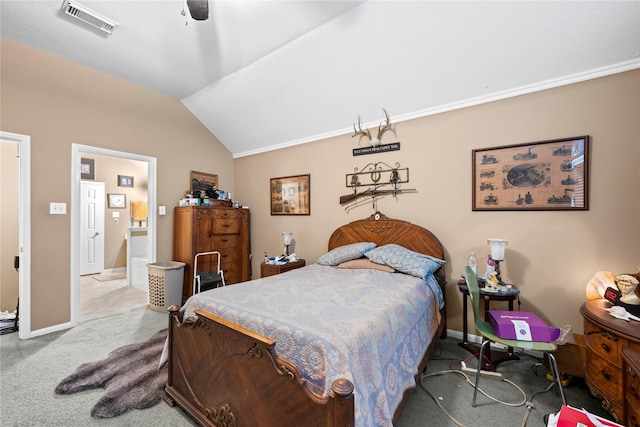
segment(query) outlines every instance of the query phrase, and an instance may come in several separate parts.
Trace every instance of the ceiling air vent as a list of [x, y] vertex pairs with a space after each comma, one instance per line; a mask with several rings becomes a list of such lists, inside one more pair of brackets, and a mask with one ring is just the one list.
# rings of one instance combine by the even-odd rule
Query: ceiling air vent
[[111, 35], [113, 31], [118, 24], [118, 23], [109, 19], [90, 9], [71, 0], [64, 0], [62, 4], [62, 11], [66, 14], [84, 22]]

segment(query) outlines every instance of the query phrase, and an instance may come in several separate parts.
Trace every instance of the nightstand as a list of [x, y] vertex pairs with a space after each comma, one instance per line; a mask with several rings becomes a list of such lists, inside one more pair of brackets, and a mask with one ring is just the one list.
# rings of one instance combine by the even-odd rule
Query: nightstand
[[307, 264], [304, 259], [298, 259], [297, 261], [279, 265], [270, 264], [265, 262], [261, 263], [261, 278], [262, 278], [279, 274], [295, 269], [303, 267]]

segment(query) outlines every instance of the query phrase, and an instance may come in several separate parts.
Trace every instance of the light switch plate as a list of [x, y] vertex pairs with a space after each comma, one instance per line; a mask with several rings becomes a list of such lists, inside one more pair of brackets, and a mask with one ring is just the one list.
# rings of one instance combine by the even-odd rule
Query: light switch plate
[[159, 215], [166, 215], [166, 207], [161, 205], [161, 206], [157, 207], [159, 208]]
[[116, 211], [117, 212], [112, 212], [112, 217], [115, 218], [119, 218], [120, 214], [120, 213]]
[[66, 208], [66, 203], [64, 203], [50, 202], [50, 214], [57, 215], [63, 215], [67, 213]]

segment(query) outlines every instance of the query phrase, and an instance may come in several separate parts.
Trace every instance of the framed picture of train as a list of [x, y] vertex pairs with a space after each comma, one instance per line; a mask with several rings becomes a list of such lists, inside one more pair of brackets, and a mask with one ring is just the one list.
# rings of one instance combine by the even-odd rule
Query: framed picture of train
[[588, 210], [589, 135], [574, 137], [472, 150], [472, 210], [477, 211], [534, 210]]

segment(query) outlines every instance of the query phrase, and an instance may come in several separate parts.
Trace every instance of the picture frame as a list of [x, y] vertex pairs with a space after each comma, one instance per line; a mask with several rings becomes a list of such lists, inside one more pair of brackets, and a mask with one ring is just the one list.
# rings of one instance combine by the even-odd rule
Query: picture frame
[[559, 210], [589, 210], [589, 149], [590, 137], [586, 135], [573, 137], [472, 150], [472, 211]]
[[95, 180], [95, 160], [88, 158], [81, 158], [80, 171], [81, 175], [81, 179], [88, 180]]
[[310, 215], [311, 210], [310, 205], [310, 174], [302, 175], [274, 178], [270, 178], [271, 215]]
[[113, 209], [122, 209], [126, 208], [126, 196], [125, 194], [115, 193], [109, 193], [108, 195], [107, 193], [108, 208]]
[[213, 192], [218, 189], [218, 175], [203, 172], [191, 171], [190, 174], [190, 190], [194, 197], [199, 197], [199, 191], [205, 190], [207, 196], [211, 198], [215, 198]]
[[125, 187], [134, 187], [134, 177], [132, 176], [118, 175], [118, 186]]

